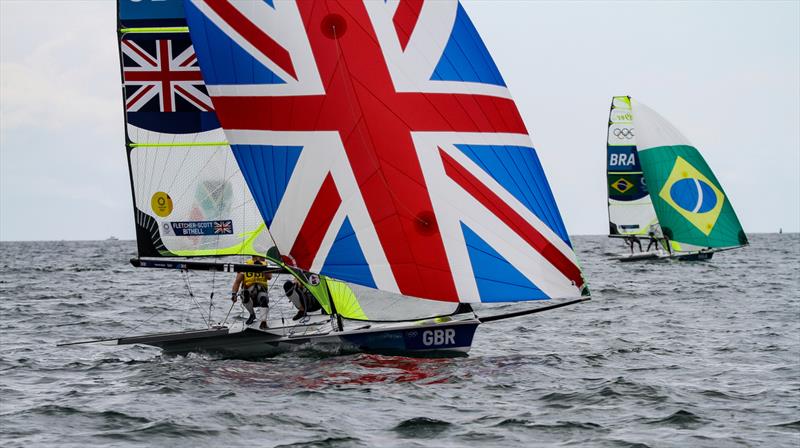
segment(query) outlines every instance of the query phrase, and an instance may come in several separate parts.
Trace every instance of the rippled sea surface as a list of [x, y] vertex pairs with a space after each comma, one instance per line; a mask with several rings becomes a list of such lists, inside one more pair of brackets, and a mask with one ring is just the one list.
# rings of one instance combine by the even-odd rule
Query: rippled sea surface
[[[575, 237], [574, 242], [595, 298], [590, 302], [530, 316], [484, 324], [478, 330], [469, 357], [426, 359], [357, 354], [339, 355], [305, 350], [254, 361], [219, 359], [206, 355], [166, 357], [153, 347], [89, 345], [55, 347], [57, 342], [204, 327], [197, 306], [188, 297], [183, 279], [177, 271], [134, 269], [127, 262], [136, 248], [128, 241], [0, 243], [0, 340], [0, 445], [5, 447], [60, 446], [281, 446], [285, 447], [544, 446], [743, 446], [798, 447], [800, 438], [800, 234], [752, 235], [750, 248], [717, 254], [711, 262], [652, 262], [624, 264], [607, 260], [622, 247], [604, 237]], [[189, 278], [200, 309], [207, 314], [209, 293], [217, 290], [213, 320], [221, 320], [228, 307], [224, 293], [230, 287], [231, 275], [203, 273]]]

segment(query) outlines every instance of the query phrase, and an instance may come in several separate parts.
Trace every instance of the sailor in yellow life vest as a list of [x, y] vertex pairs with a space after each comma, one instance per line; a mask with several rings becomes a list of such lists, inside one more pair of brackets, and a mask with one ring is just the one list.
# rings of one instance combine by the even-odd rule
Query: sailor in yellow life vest
[[[252, 324], [256, 318], [254, 307], [261, 307], [265, 308], [264, 315], [260, 328], [267, 328], [267, 318], [269, 310], [268, 282], [271, 278], [271, 274], [264, 272], [239, 272], [232, 286], [232, 293], [231, 300], [235, 303], [239, 294], [241, 289], [242, 302], [250, 314], [246, 322], [248, 326]], [[246, 261], [246, 264], [251, 264], [267, 265], [266, 258], [254, 254], [251, 259]]]

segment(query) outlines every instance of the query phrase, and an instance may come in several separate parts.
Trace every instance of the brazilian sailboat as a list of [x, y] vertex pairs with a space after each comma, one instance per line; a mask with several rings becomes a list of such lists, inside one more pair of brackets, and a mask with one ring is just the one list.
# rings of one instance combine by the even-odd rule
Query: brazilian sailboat
[[628, 96], [617, 96], [612, 99], [608, 128], [607, 157], [609, 237], [623, 239], [630, 252], [617, 258], [621, 261], [651, 260], [655, 259], [708, 260], [717, 252], [746, 246], [748, 241], [729, 199], [718, 180], [696, 147], [662, 116]]
[[[306, 345], [326, 345], [348, 350], [402, 353], [467, 352], [479, 324], [579, 303], [590, 298], [575, 253], [528, 132], [503, 79], [463, 6], [456, 1], [238, 1], [168, 0], [160, 2], [119, 1], [119, 39], [126, 122], [126, 140], [135, 215], [138, 257], [130, 261], [137, 267], [238, 272], [265, 272], [303, 284], [323, 309], [298, 321], [269, 318], [266, 327], [211, 322], [196, 330], [117, 338], [112, 343], [152, 345], [174, 354], [202, 351], [232, 356], [262, 356]], [[479, 317], [470, 304], [551, 300], [553, 304]], [[268, 266], [235, 262], [248, 255], [267, 255]]]

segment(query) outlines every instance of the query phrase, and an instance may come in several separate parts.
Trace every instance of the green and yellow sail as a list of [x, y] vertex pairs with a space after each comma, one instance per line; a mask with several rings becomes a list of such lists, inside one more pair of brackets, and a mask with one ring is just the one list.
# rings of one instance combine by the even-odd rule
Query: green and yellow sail
[[661, 116], [643, 104], [630, 100], [633, 111], [633, 126], [635, 130], [640, 164], [663, 235], [680, 245], [702, 248], [726, 248], [748, 245], [747, 237], [724, 189], [698, 150], [674, 127]]

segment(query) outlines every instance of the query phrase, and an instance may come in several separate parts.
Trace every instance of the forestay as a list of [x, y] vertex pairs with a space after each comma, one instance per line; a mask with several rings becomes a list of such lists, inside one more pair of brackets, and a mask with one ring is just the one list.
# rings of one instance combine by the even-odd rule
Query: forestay
[[486, 302], [578, 297], [585, 285], [568, 236], [542, 168], [521, 117], [499, 71], [462, 5], [449, 1], [185, 1], [190, 32], [211, 98], [247, 185], [284, 261], [302, 269], [392, 293], [450, 302]]
[[183, 2], [179, 0], [156, 1], [118, 0], [118, 32], [126, 127], [126, 146], [132, 186], [139, 256], [202, 256], [264, 253], [270, 244], [265, 226], [240, 170], [235, 156], [226, 142], [207, 92], [186, 25]]

